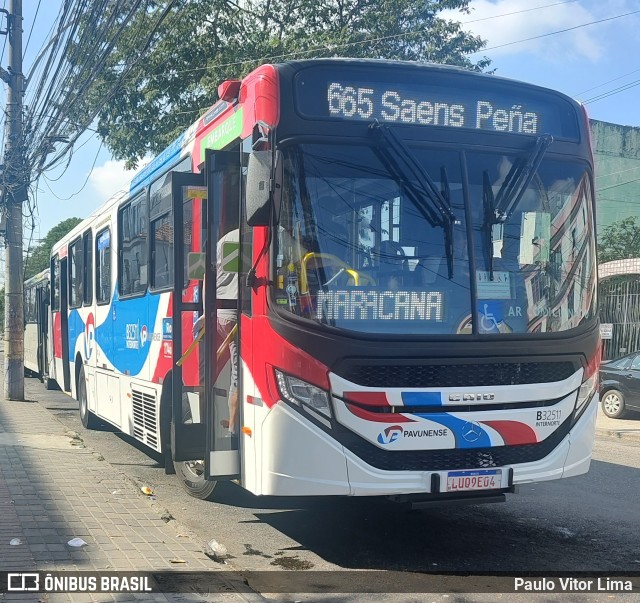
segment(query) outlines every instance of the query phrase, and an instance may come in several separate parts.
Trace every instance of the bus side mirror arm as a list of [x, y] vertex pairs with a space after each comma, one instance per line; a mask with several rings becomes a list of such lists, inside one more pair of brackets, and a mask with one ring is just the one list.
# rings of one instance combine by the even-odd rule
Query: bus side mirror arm
[[280, 152], [266, 151], [255, 151], [249, 155], [246, 185], [245, 204], [246, 218], [248, 226], [268, 226], [272, 224], [272, 213], [279, 210], [282, 186]]

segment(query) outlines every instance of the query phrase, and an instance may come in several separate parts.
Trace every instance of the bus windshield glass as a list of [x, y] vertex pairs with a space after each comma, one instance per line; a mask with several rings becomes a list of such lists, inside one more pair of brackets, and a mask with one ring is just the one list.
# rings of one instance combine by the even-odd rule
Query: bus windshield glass
[[[564, 331], [576, 327], [594, 314], [595, 290], [594, 237], [590, 186], [586, 164], [544, 158], [516, 203], [509, 203], [507, 181], [529, 157], [525, 154], [467, 152], [412, 146], [409, 152], [416, 171], [406, 173], [392, 167], [376, 146], [356, 145], [301, 144], [285, 148], [283, 195], [275, 241], [275, 302], [277, 309], [324, 325], [364, 333], [435, 335], [498, 334]], [[499, 207], [509, 207], [509, 214], [496, 216]]]

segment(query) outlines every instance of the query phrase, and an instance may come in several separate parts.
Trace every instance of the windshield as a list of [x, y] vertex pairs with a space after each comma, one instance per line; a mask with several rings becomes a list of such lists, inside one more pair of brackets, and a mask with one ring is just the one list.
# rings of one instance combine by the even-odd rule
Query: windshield
[[285, 148], [283, 194], [275, 243], [275, 302], [280, 309], [322, 324], [363, 333], [416, 334], [454, 334], [559, 331], [574, 327], [592, 312], [594, 282], [593, 237], [588, 182], [583, 166], [545, 160], [512, 211], [500, 224], [488, 226], [483, 197], [489, 185], [496, 197], [513, 164], [522, 161], [522, 157], [412, 147], [409, 152], [436, 189], [435, 197], [446, 200], [447, 218], [442, 220], [439, 212], [429, 212], [427, 201], [415, 196], [425, 188], [384, 161], [386, 155], [369, 146], [306, 144]]

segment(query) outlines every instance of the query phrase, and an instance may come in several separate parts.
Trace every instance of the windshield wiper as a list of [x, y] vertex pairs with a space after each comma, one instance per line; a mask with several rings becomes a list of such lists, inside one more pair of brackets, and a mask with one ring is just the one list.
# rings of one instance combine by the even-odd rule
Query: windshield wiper
[[446, 170], [443, 165], [441, 169], [442, 190], [439, 190], [428, 173], [418, 161], [409, 148], [395, 133], [390, 127], [382, 125], [376, 121], [370, 127], [370, 132], [375, 138], [377, 143], [375, 148], [382, 162], [414, 204], [432, 226], [439, 226], [444, 229], [449, 279], [453, 278], [453, 228], [457, 221], [451, 207], [449, 183]]
[[550, 134], [543, 134], [536, 139], [532, 153], [523, 161], [518, 161], [514, 163], [501, 186], [495, 198], [487, 170], [483, 171], [483, 189], [484, 229], [487, 242], [486, 246], [490, 280], [493, 280], [493, 262], [494, 252], [493, 247], [494, 241], [498, 240], [496, 230], [502, 230], [504, 224], [509, 218], [519, 203], [533, 178], [548, 148], [554, 140]]

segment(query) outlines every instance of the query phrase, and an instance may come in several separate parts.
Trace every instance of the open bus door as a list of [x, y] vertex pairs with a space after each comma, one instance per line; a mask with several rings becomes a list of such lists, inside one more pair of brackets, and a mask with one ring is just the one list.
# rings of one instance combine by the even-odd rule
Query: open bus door
[[190, 461], [203, 460], [205, 456], [205, 428], [203, 407], [204, 403], [201, 371], [198, 362], [200, 353], [185, 354], [192, 342], [190, 333], [201, 306], [197, 289], [189, 288], [189, 277], [186, 265], [192, 251], [194, 200], [206, 198], [204, 174], [171, 172], [172, 193], [174, 281], [172, 319], [165, 319], [162, 336], [171, 341], [173, 362], [172, 376], [172, 400], [171, 449], [174, 461]]
[[60, 285], [60, 313], [61, 335], [61, 340], [63, 380], [62, 386], [64, 391], [72, 392], [70, 369], [69, 346], [68, 315], [68, 275], [67, 271], [68, 259], [66, 256], [67, 252], [65, 248], [65, 257], [60, 257], [59, 273]]
[[207, 192], [206, 238], [205, 321], [205, 396], [206, 440], [205, 475], [208, 479], [219, 480], [240, 478], [239, 428], [241, 421], [242, 397], [239, 360], [240, 328], [238, 294], [239, 290], [240, 230], [240, 164], [238, 151], [215, 151], [207, 150], [205, 156], [205, 169]]
[[48, 352], [49, 344], [49, 286], [36, 287], [36, 310], [37, 332], [37, 351], [38, 373], [40, 379], [44, 381], [48, 377], [49, 361], [49, 356]]
[[[171, 448], [174, 461], [191, 461], [204, 460], [205, 476], [211, 480], [239, 478], [239, 450], [237, 432], [230, 423], [230, 404], [233, 357], [230, 351], [239, 339], [237, 327], [232, 327], [226, 337], [218, 332], [218, 309], [231, 310], [237, 318], [238, 307], [237, 296], [235, 300], [218, 300], [216, 292], [217, 268], [217, 242], [224, 210], [225, 187], [231, 169], [237, 179], [239, 172], [238, 153], [214, 152], [207, 151], [205, 171], [199, 174], [172, 172], [172, 195], [175, 280], [173, 295], [172, 337], [173, 355]], [[201, 279], [205, 273], [205, 304], [203, 310], [205, 317], [203, 342], [193, 345], [190, 333], [201, 306], [198, 294], [186, 285], [190, 280]], [[195, 199], [201, 200], [200, 208], [203, 226], [202, 238], [206, 254], [192, 249], [193, 224], [199, 222], [193, 219]], [[232, 256], [234, 251], [232, 242], [221, 247]], [[236, 283], [238, 261], [225, 264], [226, 268], [235, 269]], [[184, 353], [195, 346], [198, 352]], [[235, 249], [236, 257], [239, 247], [237, 243]], [[201, 274], [197, 273], [201, 262]]]

